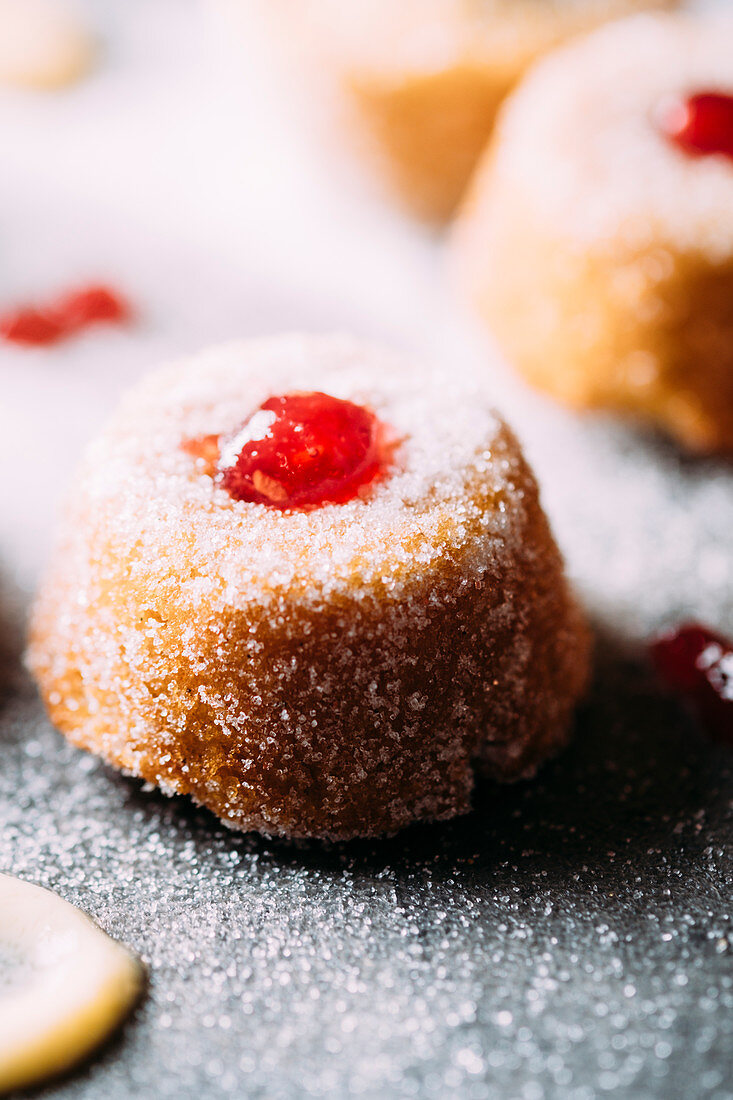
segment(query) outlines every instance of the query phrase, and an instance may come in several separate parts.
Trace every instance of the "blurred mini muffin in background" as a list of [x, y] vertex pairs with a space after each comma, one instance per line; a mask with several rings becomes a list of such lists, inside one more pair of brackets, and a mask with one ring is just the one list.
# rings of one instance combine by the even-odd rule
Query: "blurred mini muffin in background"
[[351, 109], [352, 124], [405, 204], [423, 218], [442, 222], [451, 216], [491, 132], [501, 102], [536, 57], [569, 37], [592, 28], [608, 19], [647, 9], [675, 7], [675, 0], [396, 0], [297, 0], [278, 0], [269, 11], [284, 36], [297, 36], [314, 62], [333, 77], [338, 90]]
[[606, 408], [635, 416], [664, 430], [692, 452], [733, 451], [733, 20], [729, 15], [667, 14], [635, 16], [599, 29], [539, 62], [507, 103], [456, 228], [454, 257], [460, 280], [506, 356], [534, 385], [574, 408]]
[[76, 7], [63, 0], [0, 0], [0, 85], [42, 90], [51, 90], [71, 84], [87, 74], [92, 65], [96, 50], [93, 36]]

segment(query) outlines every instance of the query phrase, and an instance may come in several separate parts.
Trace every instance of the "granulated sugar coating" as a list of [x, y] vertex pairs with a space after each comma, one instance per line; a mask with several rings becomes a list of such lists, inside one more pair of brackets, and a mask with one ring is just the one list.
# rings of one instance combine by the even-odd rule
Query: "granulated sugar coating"
[[506, 104], [492, 147], [478, 170], [457, 231], [456, 259], [468, 291], [511, 362], [535, 385], [575, 408], [608, 408], [653, 422], [693, 451], [733, 451], [733, 164], [728, 157], [689, 155], [665, 132], [670, 104], [694, 92], [733, 91], [733, 20], [728, 15], [641, 15], [604, 27], [540, 62]]
[[[538, 499], [536, 484], [511, 433], [496, 417], [475, 378], [456, 369], [447, 388], [444, 376], [346, 338], [293, 336], [227, 346], [157, 373], [128, 396], [110, 427], [92, 446], [71, 497], [62, 546], [41, 591], [32, 626], [29, 658], [53, 720], [73, 742], [166, 789], [190, 794], [235, 827], [293, 836], [347, 837], [391, 832], [415, 820], [451, 817], [469, 810], [474, 764], [500, 779], [526, 776], [567, 738], [571, 713], [587, 679], [588, 639]], [[232, 498], [183, 444], [195, 437], [232, 433], [270, 396], [297, 390], [325, 392], [370, 408], [401, 440], [390, 471], [357, 499], [308, 511], [284, 512]]]

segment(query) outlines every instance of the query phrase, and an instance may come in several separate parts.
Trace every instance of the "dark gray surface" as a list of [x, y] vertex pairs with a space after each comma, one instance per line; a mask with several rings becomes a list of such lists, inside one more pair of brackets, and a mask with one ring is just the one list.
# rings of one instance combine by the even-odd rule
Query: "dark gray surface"
[[70, 748], [49, 728], [30, 685], [18, 675], [0, 716], [0, 854], [3, 868], [59, 891], [144, 957], [152, 973], [149, 994], [124, 1032], [91, 1067], [49, 1091], [53, 1098], [358, 1096], [362, 1097], [589, 1098], [606, 1095], [671, 1100], [730, 1097], [733, 1032], [730, 818], [732, 757], [704, 741], [674, 703], [660, 696], [643, 668], [611, 638], [600, 638], [598, 678], [572, 748], [531, 783], [480, 790], [475, 813], [452, 824], [412, 829], [394, 840], [329, 848], [291, 845], [232, 834], [182, 799], [166, 800]]

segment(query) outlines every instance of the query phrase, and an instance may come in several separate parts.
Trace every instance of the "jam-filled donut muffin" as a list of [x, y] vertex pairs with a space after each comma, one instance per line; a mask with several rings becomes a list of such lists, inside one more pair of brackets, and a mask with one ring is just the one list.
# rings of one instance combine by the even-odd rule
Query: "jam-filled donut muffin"
[[29, 658], [54, 723], [76, 744], [167, 790], [188, 793], [234, 827], [292, 836], [348, 837], [391, 832], [415, 820], [445, 818], [468, 810], [475, 765], [503, 780], [528, 775], [567, 739], [569, 716], [587, 678], [588, 644], [585, 626], [564, 579], [561, 560], [538, 499], [537, 486], [514, 437], [468, 378], [445, 377], [346, 338], [292, 336], [229, 345], [155, 374], [130, 394], [112, 423], [92, 446], [71, 496], [64, 537], [34, 612]]
[[538, 56], [570, 36], [588, 30], [607, 19], [650, 8], [673, 7], [673, 0], [359, 0], [358, 4], [334, 0], [298, 0], [293, 9], [322, 64], [333, 73], [354, 109], [353, 113], [391, 181], [408, 205], [425, 218], [443, 220], [452, 214], [490, 134], [500, 102]]
[[733, 18], [706, 16], [657, 15], [635, 17], [602, 29], [541, 62], [507, 104], [493, 145], [477, 175], [457, 232], [457, 258], [464, 280], [508, 359], [535, 385], [577, 408], [604, 407], [636, 415], [662, 428], [691, 451], [733, 451]]

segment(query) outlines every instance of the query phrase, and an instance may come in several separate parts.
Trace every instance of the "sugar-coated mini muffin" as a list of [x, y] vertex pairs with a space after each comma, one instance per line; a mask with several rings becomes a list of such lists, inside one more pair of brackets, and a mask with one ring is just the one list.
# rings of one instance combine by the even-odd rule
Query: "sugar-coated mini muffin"
[[294, 336], [231, 344], [155, 374], [128, 395], [115, 419], [90, 449], [71, 497], [62, 543], [40, 593], [32, 624], [29, 660], [53, 720], [72, 742], [167, 790], [188, 793], [234, 827], [292, 836], [348, 837], [392, 832], [416, 820], [449, 817], [468, 810], [475, 763], [497, 778], [527, 776], [566, 740], [571, 711], [587, 679], [587, 632], [563, 575], [562, 563], [541, 508], [535, 481], [510, 430], [492, 412], [482, 388], [456, 370], [446, 376], [346, 338]]
[[733, 451], [733, 21], [729, 17], [658, 15], [635, 17], [604, 28], [539, 63], [506, 106], [492, 147], [478, 172], [457, 230], [456, 256], [463, 280], [508, 358], [535, 385], [575, 408], [604, 407], [633, 414], [661, 427], [692, 451]]
[[351, 100], [389, 177], [406, 201], [420, 215], [441, 221], [452, 214], [491, 132], [498, 107], [532, 61], [557, 44], [606, 20], [647, 8], [673, 7], [673, 0], [359, 0], [359, 4], [335, 0], [298, 0], [294, 9], [304, 21], [306, 35], [311, 37]]

